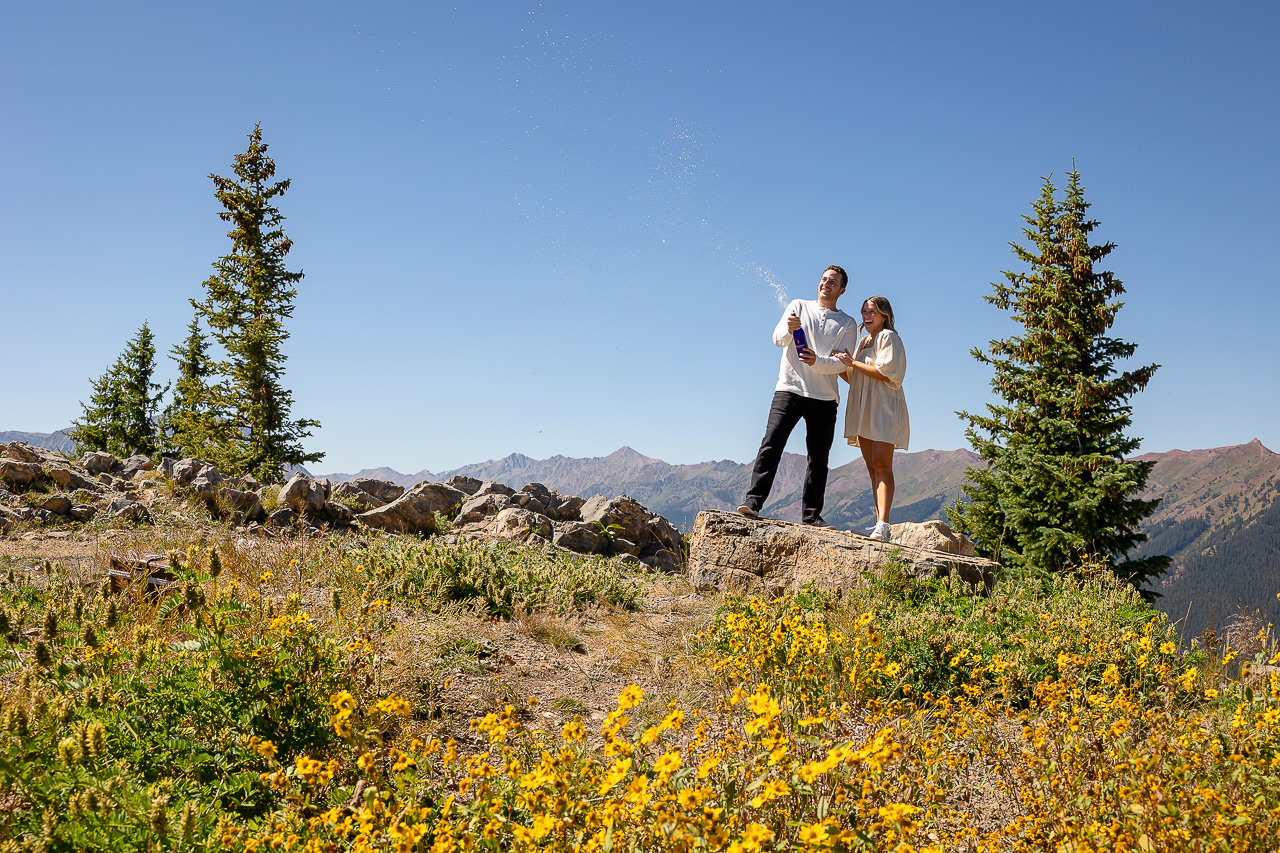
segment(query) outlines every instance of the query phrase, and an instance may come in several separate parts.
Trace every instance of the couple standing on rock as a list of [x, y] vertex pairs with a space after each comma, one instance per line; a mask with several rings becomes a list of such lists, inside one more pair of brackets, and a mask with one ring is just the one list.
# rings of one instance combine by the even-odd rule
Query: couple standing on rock
[[836, 307], [849, 278], [840, 266], [831, 265], [821, 275], [817, 300], [792, 300], [773, 332], [773, 343], [784, 350], [766, 430], [755, 461], [749, 489], [738, 513], [757, 518], [767, 499], [788, 438], [801, 419], [805, 421], [808, 464], [802, 494], [802, 521], [807, 525], [830, 527], [822, 518], [830, 449], [836, 427], [840, 376], [850, 384], [845, 417], [845, 436], [851, 446], [860, 447], [871, 480], [877, 523], [868, 531], [872, 539], [887, 540], [890, 532], [889, 516], [894, 490], [892, 466], [894, 448], [907, 449], [910, 425], [902, 383], [906, 368], [905, 348], [894, 328], [894, 314], [888, 299], [878, 295], [866, 299], [861, 308], [861, 324]]

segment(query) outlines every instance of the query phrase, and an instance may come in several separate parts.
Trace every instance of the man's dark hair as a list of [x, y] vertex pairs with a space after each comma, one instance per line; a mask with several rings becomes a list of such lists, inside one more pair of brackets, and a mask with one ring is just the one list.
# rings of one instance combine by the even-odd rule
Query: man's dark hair
[[842, 288], [847, 288], [848, 276], [845, 270], [841, 267], [837, 265], [829, 265], [824, 271], [824, 273], [829, 270], [833, 270], [839, 273], [842, 279]]

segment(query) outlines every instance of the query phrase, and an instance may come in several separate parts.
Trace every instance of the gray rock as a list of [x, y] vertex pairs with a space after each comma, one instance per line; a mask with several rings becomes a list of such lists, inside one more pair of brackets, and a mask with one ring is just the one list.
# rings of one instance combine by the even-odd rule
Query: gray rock
[[14, 441], [4, 446], [4, 450], [3, 455], [13, 460], [23, 462], [40, 464], [43, 460], [42, 456], [37, 453], [33, 447], [25, 442]]
[[118, 459], [113, 455], [104, 451], [91, 451], [84, 454], [79, 461], [79, 465], [90, 473], [95, 474], [107, 473], [111, 472], [120, 464]]
[[223, 486], [218, 493], [222, 500], [238, 511], [244, 513], [246, 517], [257, 515], [261, 505], [260, 497], [256, 492], [239, 490]]
[[291, 526], [298, 520], [298, 514], [289, 508], [285, 507], [269, 515], [267, 519], [267, 524], [284, 527]]
[[143, 472], [155, 470], [155, 464], [150, 458], [144, 455], [135, 455], [123, 461], [118, 472], [119, 476], [123, 477], [127, 479], [131, 479]]
[[73, 518], [79, 521], [87, 521], [93, 518], [97, 511], [93, 505], [80, 503], [72, 505], [68, 513]]
[[910, 575], [921, 577], [954, 573], [979, 592], [991, 590], [1001, 566], [991, 561], [875, 540], [855, 533], [762, 519], [748, 519], [735, 513], [707, 510], [698, 515], [690, 537], [689, 580], [698, 591], [720, 590], [748, 595], [774, 595], [795, 592], [811, 582], [820, 589], [854, 588], [866, 583], [866, 576], [893, 559], [905, 564]]
[[37, 522], [41, 524], [49, 524], [58, 520], [58, 516], [50, 511], [39, 507], [30, 507], [25, 509], [22, 513], [24, 520]]
[[386, 481], [369, 478], [357, 478], [348, 482], [354, 487], [367, 494], [380, 499], [382, 506], [401, 497], [405, 492], [405, 487]]
[[475, 496], [483, 484], [479, 479], [460, 475], [456, 475], [447, 480], [446, 484], [458, 489], [467, 495], [471, 496]]
[[593, 525], [583, 522], [559, 522], [554, 525], [554, 532], [552, 538], [553, 543], [565, 549], [579, 553], [590, 554], [607, 554], [609, 549], [609, 541], [601, 535]]
[[68, 467], [51, 467], [46, 473], [47, 477], [61, 489], [65, 491], [74, 491], [82, 489], [92, 491], [96, 489], [97, 483], [83, 476], [75, 470]]
[[509, 497], [516, 495], [516, 490], [505, 484], [494, 481], [485, 481], [480, 486], [472, 495], [478, 497], [491, 494]]
[[547, 516], [547, 506], [535, 497], [527, 493], [522, 492], [514, 494], [511, 498], [511, 502], [516, 506], [541, 515]]
[[618, 554], [625, 554], [639, 558], [642, 552], [640, 547], [635, 543], [625, 538], [617, 536], [614, 536], [609, 539], [609, 544], [607, 553]]
[[158, 469], [162, 476], [168, 479], [173, 479], [174, 474], [173, 473], [176, 460], [166, 457], [161, 460], [159, 464]]
[[535, 499], [545, 508], [542, 512], [557, 521], [576, 521], [581, 520], [581, 510], [585, 502], [583, 498], [564, 495], [539, 483], [530, 483], [523, 488], [521, 492], [528, 494]]
[[478, 494], [468, 499], [462, 504], [458, 513], [454, 520], [454, 525], [461, 525], [483, 520], [505, 509], [511, 505], [511, 499], [508, 495], [492, 493]]
[[551, 520], [542, 515], [517, 507], [508, 507], [497, 514], [488, 525], [487, 533], [490, 537], [518, 543], [531, 544], [551, 541], [554, 531]]
[[663, 517], [651, 512], [630, 497], [622, 496], [611, 499], [595, 496], [585, 502], [581, 509], [582, 521], [595, 522], [609, 529], [616, 525], [615, 537], [632, 541], [639, 546], [641, 558], [651, 557], [661, 552], [669, 552], [678, 559], [682, 551], [682, 540], [678, 531]]
[[331, 495], [331, 502], [338, 502], [350, 508], [356, 508], [363, 512], [383, 506], [389, 502], [373, 494], [366, 492], [351, 482], [343, 482], [334, 486]]
[[434, 514], [451, 515], [466, 497], [464, 492], [442, 483], [423, 482], [418, 484], [399, 498], [385, 506], [357, 515], [356, 519], [368, 526], [393, 532], [410, 533], [434, 532], [435, 528]]
[[354, 518], [356, 514], [354, 510], [341, 502], [332, 501], [328, 504], [327, 511], [331, 516], [334, 524], [341, 525], [350, 524]]
[[146, 507], [125, 497], [120, 497], [112, 500], [106, 510], [107, 517], [122, 519], [131, 522], [150, 522], [150, 516]]
[[640, 558], [643, 563], [658, 571], [670, 574], [675, 574], [681, 572], [683, 568], [682, 560], [677, 554], [666, 550], [662, 550]]
[[44, 471], [39, 464], [11, 459], [0, 459], [0, 483], [4, 483], [16, 489], [36, 485], [45, 479]]
[[939, 519], [920, 523], [907, 522], [891, 525], [890, 542], [915, 548], [922, 548], [958, 554], [964, 556], [974, 556], [976, 552], [974, 543], [962, 535], [954, 533], [947, 524]]
[[222, 481], [221, 475], [215, 470], [210, 468], [201, 472], [186, 483], [187, 487], [198, 496], [211, 505], [216, 502]]
[[194, 457], [188, 457], [173, 463], [172, 468], [172, 478], [175, 483], [185, 486], [202, 474], [214, 483], [220, 483], [227, 478], [210, 463]]
[[301, 473], [295, 473], [279, 492], [279, 502], [301, 515], [315, 514], [323, 511], [327, 502], [323, 483], [312, 479]]
[[45, 499], [41, 504], [42, 508], [57, 514], [64, 515], [68, 513], [73, 505], [73, 501], [66, 494], [55, 494]]

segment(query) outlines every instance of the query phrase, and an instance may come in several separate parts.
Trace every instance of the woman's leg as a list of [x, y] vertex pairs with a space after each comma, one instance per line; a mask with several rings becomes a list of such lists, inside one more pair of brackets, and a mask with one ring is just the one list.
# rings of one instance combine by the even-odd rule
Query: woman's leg
[[891, 442], [875, 441], [859, 436], [859, 445], [870, 476], [873, 494], [876, 506], [877, 522], [888, 523], [895, 487], [892, 467], [894, 446]]

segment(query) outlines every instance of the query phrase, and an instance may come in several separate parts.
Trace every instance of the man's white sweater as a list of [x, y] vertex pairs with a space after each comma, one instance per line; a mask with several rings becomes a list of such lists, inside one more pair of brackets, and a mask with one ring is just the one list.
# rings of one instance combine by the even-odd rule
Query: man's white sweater
[[[774, 345], [784, 349], [776, 391], [785, 391], [817, 400], [839, 400], [838, 375], [846, 370], [844, 364], [832, 356], [833, 352], [848, 349], [852, 352], [857, 340], [857, 325], [854, 319], [839, 309], [828, 310], [820, 306], [816, 300], [793, 300], [787, 307], [773, 334]], [[788, 329], [787, 318], [794, 313], [798, 317], [810, 350], [815, 353], [816, 359], [813, 365], [806, 364], [799, 359], [792, 334]]]

